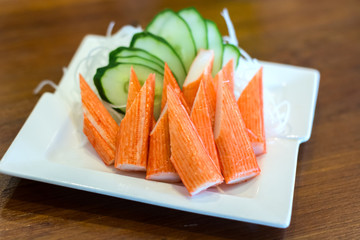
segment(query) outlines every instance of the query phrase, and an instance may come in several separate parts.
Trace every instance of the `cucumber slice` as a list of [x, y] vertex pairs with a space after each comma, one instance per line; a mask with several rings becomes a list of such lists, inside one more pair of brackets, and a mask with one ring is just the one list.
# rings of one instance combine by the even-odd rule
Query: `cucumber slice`
[[142, 85], [146, 80], [151, 73], [155, 73], [155, 87], [154, 110], [154, 117], [157, 118], [161, 111], [161, 100], [163, 80], [163, 75], [152, 69], [144, 65], [139, 64], [121, 63], [112, 63], [106, 67], [98, 68], [96, 73], [94, 77], [94, 83], [102, 99], [114, 105], [119, 106], [124, 106], [119, 108], [114, 108], [118, 111], [125, 114], [127, 99], [130, 73], [131, 65], [135, 71], [139, 81]]
[[163, 75], [164, 69], [164, 65], [160, 65], [147, 59], [137, 56], [127, 56], [125, 57], [117, 57], [112, 61], [119, 63], [126, 63], [137, 64], [141, 64], [149, 67], [155, 70]]
[[215, 76], [220, 70], [222, 66], [222, 65], [223, 43], [221, 34], [220, 33], [218, 29], [216, 24], [212, 21], [207, 19], [205, 20], [207, 28], [208, 44], [208, 49], [210, 49], [214, 50], [214, 60], [212, 72], [212, 75]]
[[121, 57], [134, 56], [138, 56], [149, 60], [160, 65], [160, 66], [164, 67], [164, 63], [162, 60], [146, 51], [142, 49], [133, 48], [125, 47], [121, 46], [123, 47], [119, 47], [111, 52], [110, 51], [109, 58], [109, 62], [113, 62], [115, 58]]
[[190, 67], [193, 60], [196, 56], [196, 48], [194, 40], [190, 29], [186, 22], [176, 13], [172, 10], [166, 9], [155, 16], [155, 17], [146, 28], [146, 31], [150, 32], [163, 38], [170, 44], [180, 57], [184, 65], [187, 72]]
[[234, 59], [234, 65], [235, 69], [238, 65], [239, 61], [239, 59], [241, 55], [239, 48], [232, 44], [224, 44], [223, 55], [222, 66], [226, 65], [230, 59]]
[[148, 52], [161, 59], [168, 64], [176, 79], [180, 87], [182, 87], [184, 81], [186, 76], [186, 72], [181, 60], [177, 54], [167, 41], [160, 37], [148, 32], [141, 32], [134, 35], [130, 44], [130, 48], [140, 48]]
[[196, 48], [196, 52], [198, 53], [200, 49], [206, 49], [208, 48], [207, 37], [207, 28], [205, 22], [205, 21], [199, 12], [193, 7], [189, 7], [181, 10], [178, 13], [185, 21], [188, 25], [191, 31], [195, 44]]

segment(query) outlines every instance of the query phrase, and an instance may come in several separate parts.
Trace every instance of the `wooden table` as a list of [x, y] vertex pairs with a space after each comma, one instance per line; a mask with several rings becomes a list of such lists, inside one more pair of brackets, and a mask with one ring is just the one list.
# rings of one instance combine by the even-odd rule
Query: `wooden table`
[[[1, 0], [0, 5], [0, 104], [0, 157], [3, 156], [39, 99], [40, 95], [33, 95], [32, 91], [42, 79], [50, 79], [58, 83], [62, 75], [62, 67], [67, 66], [85, 34], [104, 34], [110, 21], [116, 21], [115, 31], [122, 25], [131, 24], [145, 26], [157, 12], [166, 7], [176, 10], [193, 5], [207, 18], [214, 19], [223, 35], [227, 34], [225, 23], [219, 13], [224, 7], [228, 8], [235, 26], [240, 45], [256, 58], [269, 61], [315, 68], [322, 74], [311, 140], [301, 145], [299, 152], [291, 227], [284, 229], [279, 229], [188, 213], [56, 186], [4, 175], [0, 175], [0, 239], [105, 239], [116, 238], [137, 239], [189, 239], [204, 238], [217, 239], [240, 238], [269, 239], [354, 239], [360, 237], [360, 190], [359, 186], [360, 164], [360, 46], [360, 2], [356, 0], [302, 1], [167, 1], [111, 1], [89, 0], [72, 1], [68, 0], [50, 1]], [[42, 92], [51, 91], [47, 86]]]

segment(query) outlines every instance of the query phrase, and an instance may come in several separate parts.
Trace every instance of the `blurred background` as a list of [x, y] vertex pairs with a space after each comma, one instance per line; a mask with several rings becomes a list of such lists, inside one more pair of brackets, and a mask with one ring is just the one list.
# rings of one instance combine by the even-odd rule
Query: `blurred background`
[[[311, 141], [300, 145], [292, 221], [290, 227], [284, 230], [181, 212], [59, 187], [16, 178], [0, 174], [0, 238], [19, 239], [20, 232], [24, 233], [21, 238], [50, 238], [59, 239], [63, 237], [88, 238], [114, 237], [156, 239], [185, 239], [204, 238], [225, 239], [234, 238], [275, 239], [333, 239], [357, 239], [360, 233], [359, 190], [360, 99], [359, 95], [360, 63], [360, 0], [345, 0], [313, 1], [309, 0], [227, 1], [204, 0], [198, 1], [153, 1], [67, 0], [48, 1], [32, 0], [0, 0], [0, 158], [4, 155], [41, 95], [33, 95], [33, 90], [43, 79], [51, 79], [58, 84], [63, 74], [62, 68], [67, 66], [83, 38], [88, 34], [104, 35], [110, 22], [115, 21], [114, 32], [128, 24], [145, 27], [158, 12], [166, 7], [176, 10], [191, 6], [196, 7], [203, 16], [216, 22], [223, 36], [228, 34], [225, 22], [220, 14], [223, 8], [228, 9], [236, 31], [240, 46], [256, 59], [319, 69], [321, 74], [320, 87]], [[42, 92], [53, 90], [49, 87], [45, 87]]]

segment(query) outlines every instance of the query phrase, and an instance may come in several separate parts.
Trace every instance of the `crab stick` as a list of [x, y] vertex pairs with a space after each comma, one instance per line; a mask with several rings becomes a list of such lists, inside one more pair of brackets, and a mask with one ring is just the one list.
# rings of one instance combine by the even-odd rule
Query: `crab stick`
[[201, 81], [197, 94], [194, 101], [190, 117], [193, 123], [197, 130], [197, 131], [201, 138], [205, 147], [214, 163], [218, 169], [219, 172], [221, 172], [216, 148], [214, 139], [213, 130], [211, 123], [211, 117], [210, 117], [208, 104], [205, 89], [205, 82]]
[[145, 171], [146, 169], [148, 149], [148, 142], [151, 122], [153, 117], [154, 96], [155, 80], [155, 74], [150, 74], [148, 78], [137, 95], [120, 124], [120, 133], [118, 137], [115, 159], [115, 167], [121, 170], [130, 171]]
[[166, 104], [156, 124], [152, 130], [150, 134], [149, 154], [147, 166], [146, 179], [167, 182], [179, 182], [180, 180], [179, 176], [170, 160], [170, 138], [169, 131], [168, 112], [168, 108]]
[[237, 102], [246, 127], [247, 128], [249, 137], [256, 155], [266, 153], [266, 144], [264, 124], [263, 109], [263, 104], [262, 81], [262, 66], [242, 92]]
[[223, 67], [216, 75], [214, 79], [212, 79], [212, 76], [208, 77], [206, 83], [206, 90], [209, 102], [209, 110], [211, 117], [213, 129], [214, 129], [215, 120], [216, 100], [216, 92], [219, 79], [221, 79], [229, 82], [231, 88], [231, 92], [233, 92], [234, 88], [234, 75], [233, 60], [231, 59], [227, 64], [223, 66]]
[[181, 102], [189, 114], [190, 114], [191, 109], [189, 107], [179, 86], [170, 69], [167, 64], [168, 63], [165, 63], [164, 72], [164, 78], [162, 95], [161, 108], [162, 111], [165, 106], [167, 101], [167, 87], [168, 85], [172, 87], [172, 88], [178, 96]]
[[205, 92], [207, 100], [209, 113], [210, 116], [212, 129], [214, 129], [215, 120], [216, 104], [216, 93], [213, 81], [212, 75], [210, 73], [208, 76], [203, 79], [204, 83]]
[[224, 79], [225, 81], [229, 81], [229, 86], [232, 93], [234, 93], [234, 66], [233, 59], [230, 59], [222, 68], [217, 74], [214, 79], [215, 89], [216, 90], [217, 90], [218, 82], [219, 79]]
[[110, 165], [114, 162], [115, 154], [114, 148], [111, 147], [104, 139], [91, 123], [89, 119], [84, 114], [83, 131], [84, 133], [95, 150], [106, 165]]
[[217, 95], [216, 115], [214, 132], [215, 142], [218, 150], [220, 162], [221, 170], [227, 184], [230, 184], [247, 180], [258, 175], [260, 170], [253, 150], [247, 132], [234, 96], [228, 82], [220, 78], [218, 82]]
[[193, 104], [198, 88], [202, 79], [207, 77], [209, 74], [211, 75], [214, 58], [214, 51], [212, 50], [200, 50], [198, 54], [194, 60], [190, 68], [187, 76], [184, 82], [182, 90], [186, 101], [189, 107], [191, 108]]
[[181, 102], [172, 88], [168, 85], [167, 93], [168, 111], [171, 154], [171, 160], [183, 183], [191, 195], [194, 195], [214, 185], [220, 184], [223, 180], [223, 178], [207, 152], [197, 131]]
[[[141, 86], [141, 85], [137, 77], [136, 73], [133, 68], [134, 67], [131, 67], [129, 85], [128, 92], [128, 96], [127, 101], [126, 108], [129, 109], [134, 100], [139, 92], [140, 92]], [[153, 116], [150, 129], [156, 124], [156, 121], [154, 117]]]
[[128, 91], [128, 96], [127, 100], [126, 109], [129, 109], [134, 100], [139, 92], [140, 92], [141, 86], [141, 85], [133, 68], [132, 66], [130, 72], [130, 77]]
[[116, 122], [111, 116], [95, 93], [94, 93], [81, 74], [79, 75], [80, 81], [80, 85], [82, 105], [83, 110], [84, 114], [84, 126], [83, 130], [89, 141], [92, 145], [103, 161], [106, 165], [110, 165], [114, 162], [115, 148], [115, 141], [117, 133], [119, 128]]

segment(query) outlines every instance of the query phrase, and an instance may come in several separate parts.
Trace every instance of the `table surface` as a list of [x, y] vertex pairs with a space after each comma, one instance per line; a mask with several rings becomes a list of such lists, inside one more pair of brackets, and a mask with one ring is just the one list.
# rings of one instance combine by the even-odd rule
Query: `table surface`
[[[336, 239], [343, 238], [352, 239], [360, 235], [360, 190], [359, 186], [360, 164], [359, 160], [360, 150], [360, 46], [360, 2], [356, 0], [302, 1], [168, 1], [129, 1], [71, 0], [51, 1], [0, 0], [0, 74], [1, 78], [0, 99], [0, 157], [3, 156], [39, 99], [40, 95], [33, 95], [32, 91], [42, 79], [50, 79], [57, 82], [61, 79], [63, 66], [67, 66], [84, 36], [90, 33], [104, 35], [110, 21], [116, 21], [115, 30], [127, 24], [146, 26], [155, 14], [165, 8], [179, 9], [193, 5], [206, 17], [216, 21], [223, 36], [227, 34], [226, 26], [219, 13], [224, 7], [228, 8], [241, 46], [258, 59], [319, 69], [321, 75], [320, 86], [311, 140], [300, 145], [291, 224], [288, 229], [280, 229], [188, 213], [27, 180], [0, 174], [0, 239], [50, 239], [54, 238], [97, 239], [117, 238], [136, 239], [193, 239], [202, 238], [217, 239], [240, 238], [269, 239]], [[49, 86], [41, 92], [52, 91]]]

